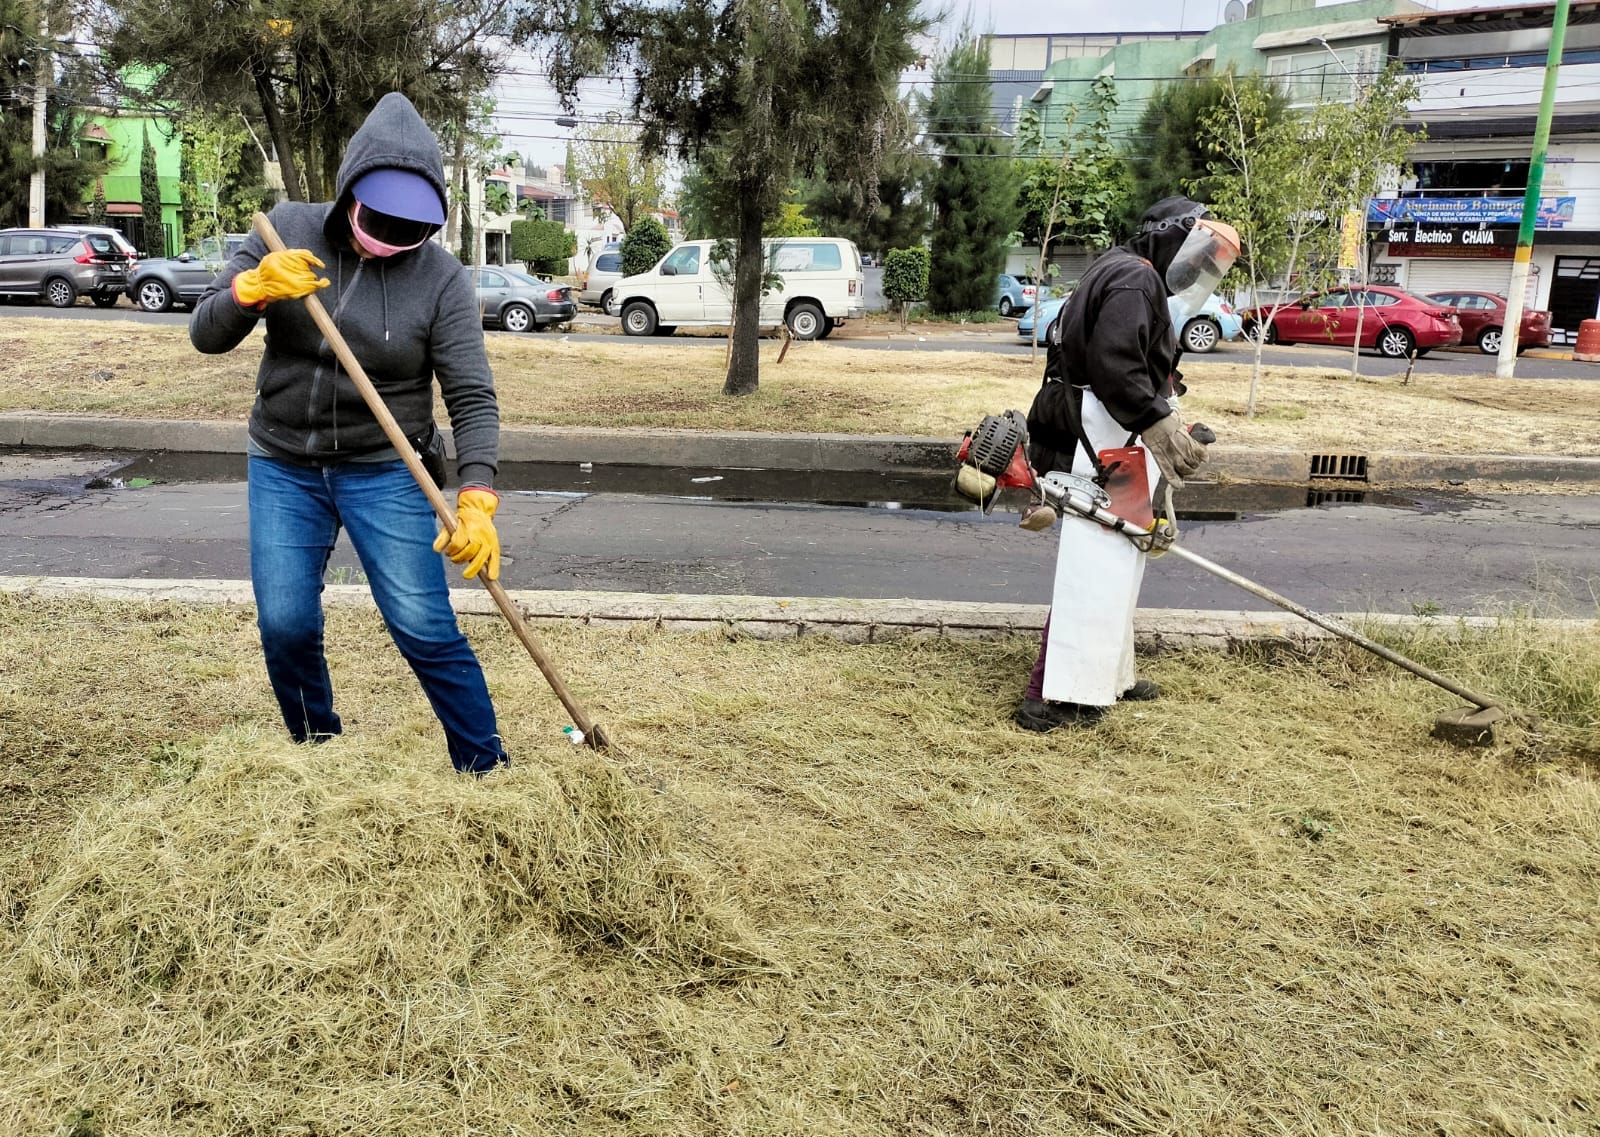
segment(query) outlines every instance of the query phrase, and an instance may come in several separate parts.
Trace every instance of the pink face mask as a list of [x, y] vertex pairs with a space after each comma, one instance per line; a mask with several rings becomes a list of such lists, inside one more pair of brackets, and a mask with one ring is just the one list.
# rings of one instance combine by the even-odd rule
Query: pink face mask
[[390, 257], [419, 247], [426, 241], [426, 237], [411, 244], [397, 246], [380, 241], [366, 232], [360, 224], [359, 217], [362, 207], [358, 201], [350, 206], [349, 218], [353, 233], [358, 243], [369, 253], [376, 257]]

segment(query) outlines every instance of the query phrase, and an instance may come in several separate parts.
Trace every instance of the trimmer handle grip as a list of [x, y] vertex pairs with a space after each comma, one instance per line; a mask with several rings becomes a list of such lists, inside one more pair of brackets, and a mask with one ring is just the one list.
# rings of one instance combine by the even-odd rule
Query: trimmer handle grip
[[1205, 424], [1196, 422], [1188, 427], [1188, 431], [1194, 440], [1203, 444], [1208, 445], [1215, 442], [1217, 438], [1215, 431]]

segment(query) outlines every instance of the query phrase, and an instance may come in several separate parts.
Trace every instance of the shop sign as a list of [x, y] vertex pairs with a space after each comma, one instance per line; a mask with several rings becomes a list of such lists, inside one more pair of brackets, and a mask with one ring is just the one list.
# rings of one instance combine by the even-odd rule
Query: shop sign
[[1413, 227], [1396, 228], [1388, 232], [1388, 239], [1391, 244], [1409, 244], [1436, 249], [1456, 247], [1460, 248], [1515, 247], [1518, 235], [1517, 230], [1499, 229], [1423, 226]]
[[1515, 251], [1514, 234], [1513, 241], [1505, 244], [1417, 243], [1406, 241], [1389, 241], [1386, 254], [1395, 257], [1500, 259], [1507, 260], [1513, 259]]
[[[1368, 223], [1387, 228], [1407, 223], [1427, 225], [1520, 225], [1524, 203], [1522, 198], [1375, 198], [1368, 202]], [[1576, 196], [1553, 196], [1540, 198], [1535, 224], [1536, 229], [1560, 229], [1575, 219]]]

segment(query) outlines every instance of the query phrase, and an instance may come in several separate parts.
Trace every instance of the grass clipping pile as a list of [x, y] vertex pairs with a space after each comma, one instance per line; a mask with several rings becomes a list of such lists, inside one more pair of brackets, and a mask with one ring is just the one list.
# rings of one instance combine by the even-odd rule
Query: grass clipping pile
[[760, 951], [668, 840], [667, 822], [631, 787], [584, 755], [552, 773], [522, 768], [478, 782], [393, 766], [343, 747], [338, 766], [319, 760], [319, 751], [237, 737], [219, 740], [197, 755], [191, 776], [143, 798], [110, 802], [83, 817], [67, 843], [68, 855], [32, 902], [19, 954], [24, 993], [5, 1026], [6, 1108], [21, 1132], [53, 1133], [65, 1118], [92, 1118], [97, 1104], [116, 1103], [102, 1122], [117, 1132], [438, 1133], [461, 1125], [463, 1101], [497, 1078], [496, 1097], [512, 1110], [535, 1118], [564, 1096], [559, 1055], [536, 1075], [504, 1062], [505, 1050], [562, 1031], [540, 999], [541, 977], [558, 971], [603, 988], [612, 969], [654, 971], [662, 984], [726, 981], [762, 964]]

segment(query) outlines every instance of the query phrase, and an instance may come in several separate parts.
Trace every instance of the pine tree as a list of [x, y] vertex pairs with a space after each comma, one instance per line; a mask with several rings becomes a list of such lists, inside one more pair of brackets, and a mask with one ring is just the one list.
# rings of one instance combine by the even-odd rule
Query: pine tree
[[140, 187], [142, 222], [142, 243], [144, 253], [153, 257], [164, 257], [168, 253], [165, 231], [162, 218], [162, 198], [158, 173], [156, 152], [150, 140], [148, 125], [143, 129], [143, 143], [140, 167]]
[[928, 299], [930, 308], [941, 315], [989, 309], [994, 303], [997, 277], [1005, 262], [1007, 238], [1019, 221], [1018, 184], [1009, 155], [1009, 142], [997, 133], [993, 116], [988, 52], [981, 39], [967, 30], [935, 66], [933, 94], [923, 99], [927, 134], [943, 151], [932, 179], [931, 196], [935, 214]]
[[88, 221], [94, 225], [104, 225], [107, 217], [107, 206], [102, 179], [97, 179], [88, 214]]

